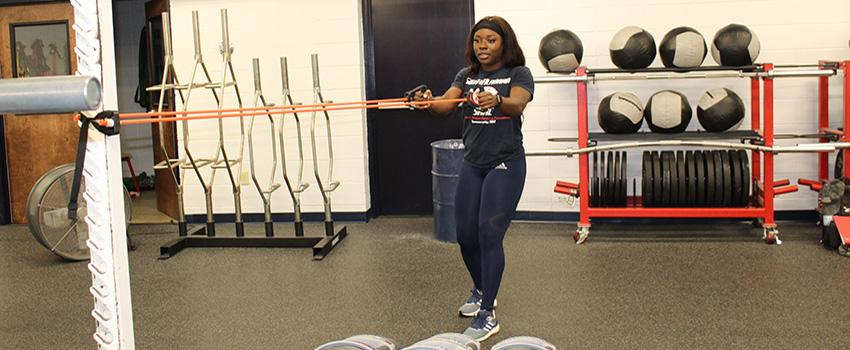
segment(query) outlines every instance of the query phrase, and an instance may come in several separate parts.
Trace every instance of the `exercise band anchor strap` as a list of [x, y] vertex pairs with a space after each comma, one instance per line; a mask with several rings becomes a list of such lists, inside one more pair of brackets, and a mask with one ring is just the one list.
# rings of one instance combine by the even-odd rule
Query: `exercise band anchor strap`
[[[119, 114], [114, 111], [101, 111], [93, 118], [80, 117], [80, 130], [75, 163], [75, 167], [67, 214], [68, 219], [73, 220], [77, 220], [78, 197], [82, 179], [82, 174], [86, 151], [88, 136], [89, 125], [91, 125], [96, 129], [104, 134], [109, 136], [118, 134], [120, 130], [120, 125]], [[92, 123], [93, 120], [103, 121], [106, 123]]]

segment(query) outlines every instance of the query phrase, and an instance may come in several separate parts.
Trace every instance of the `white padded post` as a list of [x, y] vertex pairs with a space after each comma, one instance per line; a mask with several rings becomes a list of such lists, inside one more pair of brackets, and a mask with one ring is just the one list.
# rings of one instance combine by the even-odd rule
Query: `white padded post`
[[[93, 129], [88, 132], [85, 163], [83, 173], [86, 189], [84, 196], [88, 208], [86, 220], [89, 228], [89, 239], [87, 243], [90, 249], [91, 260], [88, 267], [92, 274], [92, 287], [90, 291], [94, 299], [94, 307], [92, 314], [96, 322], [94, 337], [99, 349], [134, 349], [134, 338], [124, 209], [120, 142], [119, 135], [107, 136]], [[101, 81], [103, 89], [103, 99], [99, 110], [82, 112], [90, 117], [100, 110], [117, 110], [117, 99], [112, 6], [111, 1], [83, 0], [71, 0], [75, 15], [73, 28], [76, 34], [77, 75], [92, 76]], [[104, 46], [102, 42], [110, 43]]]

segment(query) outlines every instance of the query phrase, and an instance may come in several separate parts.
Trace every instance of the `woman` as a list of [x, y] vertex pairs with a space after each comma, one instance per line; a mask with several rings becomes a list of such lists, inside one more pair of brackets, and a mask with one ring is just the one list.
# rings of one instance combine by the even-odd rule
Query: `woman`
[[[526, 164], [521, 132], [522, 112], [533, 96], [534, 86], [530, 70], [524, 66], [525, 59], [511, 26], [501, 17], [492, 16], [484, 18], [475, 24], [468, 37], [465, 54], [469, 65], [458, 72], [451, 87], [441, 96], [434, 97], [429, 89], [414, 96], [416, 101], [431, 101], [467, 97], [467, 102], [462, 110], [463, 121], [464, 161], [460, 172], [456, 202], [457, 236], [463, 259], [474, 284], [469, 299], [458, 309], [461, 316], [474, 317], [471, 325], [464, 333], [482, 342], [499, 331], [500, 326], [495, 317], [494, 308], [505, 264], [503, 240], [520, 198], [526, 175]], [[447, 103], [423, 103], [418, 108], [427, 108], [432, 114], [446, 116], [455, 109], [455, 105]]]

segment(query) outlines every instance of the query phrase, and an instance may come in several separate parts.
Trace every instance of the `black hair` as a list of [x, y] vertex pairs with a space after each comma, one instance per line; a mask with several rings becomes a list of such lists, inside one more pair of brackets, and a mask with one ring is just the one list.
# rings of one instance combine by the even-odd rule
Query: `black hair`
[[504, 18], [497, 16], [487, 16], [478, 21], [472, 28], [468, 36], [465, 51], [465, 56], [470, 68], [469, 77], [476, 74], [481, 70], [481, 65], [476, 56], [473, 45], [475, 32], [482, 28], [490, 29], [499, 34], [502, 38], [502, 61], [505, 67], [513, 67], [525, 65], [525, 58], [512, 27]]

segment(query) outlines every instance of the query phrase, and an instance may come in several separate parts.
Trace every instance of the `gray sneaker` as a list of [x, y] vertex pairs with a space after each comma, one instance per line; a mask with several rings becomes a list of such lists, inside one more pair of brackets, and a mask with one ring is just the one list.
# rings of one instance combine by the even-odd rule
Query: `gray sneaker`
[[458, 310], [460, 315], [466, 317], [473, 317], [477, 315], [481, 305], [483, 296], [481, 292], [473, 288], [470, 296], [467, 300]]
[[[466, 317], [473, 317], [477, 315], [482, 303], [483, 294], [476, 289], [472, 289], [470, 297], [467, 300], [458, 310], [460, 315]], [[498, 301], [494, 300], [494, 308], [497, 306], [497, 302]]]
[[480, 310], [473, 321], [471, 326], [465, 330], [463, 334], [472, 338], [479, 342], [482, 342], [500, 331], [500, 324], [496, 319], [494, 311], [484, 310]]

